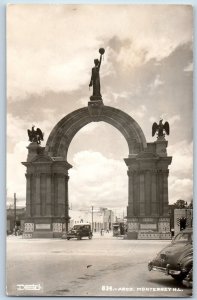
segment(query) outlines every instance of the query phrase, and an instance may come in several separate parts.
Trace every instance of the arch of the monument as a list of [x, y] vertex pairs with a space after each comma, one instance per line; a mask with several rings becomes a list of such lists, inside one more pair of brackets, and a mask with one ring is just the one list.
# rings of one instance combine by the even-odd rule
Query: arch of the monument
[[57, 237], [61, 236], [63, 231], [68, 230], [69, 216], [69, 208], [68, 185], [69, 177], [68, 171], [72, 167], [67, 161], [67, 155], [70, 143], [77, 132], [83, 127], [89, 123], [103, 121], [110, 124], [119, 130], [126, 140], [128, 145], [129, 152], [128, 157], [124, 159], [128, 169], [128, 193], [127, 222], [128, 230], [127, 237], [132, 239], [141, 238], [170, 238], [168, 207], [168, 167], [171, 162], [171, 157], [167, 157], [167, 141], [163, 140], [152, 143], [147, 143], [144, 134], [137, 122], [130, 116], [121, 110], [111, 107], [103, 105], [102, 101], [90, 101], [87, 107], [81, 108], [67, 115], [59, 121], [50, 134], [45, 147], [32, 143], [28, 146], [28, 154], [27, 161], [23, 163], [27, 167], [26, 178], [27, 182], [26, 197], [26, 212], [25, 231], [24, 236], [29, 237]]
[[111, 107], [107, 106], [103, 106], [101, 114], [96, 118], [90, 114], [88, 107], [82, 108], [75, 111], [69, 114], [59, 121], [52, 131], [47, 141], [45, 151], [52, 157], [62, 157], [67, 161], [67, 154], [69, 146], [75, 134], [83, 127], [93, 121], [103, 121], [110, 124], [119, 130], [125, 138], [127, 142], [129, 149], [129, 156], [137, 154], [141, 151], [147, 148], [146, 140], [142, 130], [135, 120], [130, 116], [124, 112], [118, 109]]

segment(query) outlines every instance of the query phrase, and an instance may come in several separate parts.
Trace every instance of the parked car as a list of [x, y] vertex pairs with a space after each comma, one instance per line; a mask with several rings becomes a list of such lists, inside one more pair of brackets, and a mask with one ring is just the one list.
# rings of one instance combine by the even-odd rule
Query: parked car
[[79, 240], [83, 237], [89, 237], [87, 238], [92, 239], [92, 234], [93, 236], [91, 229], [91, 225], [88, 223], [79, 223], [81, 224], [74, 225], [72, 229], [69, 231], [68, 232], [66, 237], [68, 241], [69, 240], [72, 238], [77, 238]]
[[193, 238], [192, 240], [193, 232], [191, 227], [180, 232], [175, 236], [170, 244], [159, 252], [153, 260], [148, 263], [148, 268], [150, 272], [151, 270], [164, 272], [166, 275], [170, 275], [178, 281], [182, 281], [188, 274], [192, 268], [193, 264]]

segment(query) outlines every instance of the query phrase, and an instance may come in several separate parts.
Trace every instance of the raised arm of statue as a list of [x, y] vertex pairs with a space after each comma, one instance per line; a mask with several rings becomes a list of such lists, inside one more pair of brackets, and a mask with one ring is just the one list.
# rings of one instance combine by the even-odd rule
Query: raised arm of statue
[[102, 59], [102, 55], [101, 53], [100, 58], [98, 66], [98, 68], [99, 70], [101, 65]]

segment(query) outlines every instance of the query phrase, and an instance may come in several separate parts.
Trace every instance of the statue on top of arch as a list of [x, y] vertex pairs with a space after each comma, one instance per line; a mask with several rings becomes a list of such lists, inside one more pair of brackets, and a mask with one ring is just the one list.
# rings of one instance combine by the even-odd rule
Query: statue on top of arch
[[105, 51], [105, 49], [104, 48], [100, 48], [99, 51], [100, 55], [100, 59], [94, 59], [94, 63], [95, 65], [92, 69], [91, 79], [90, 80], [89, 87], [92, 87], [93, 85], [93, 93], [91, 97], [90, 96], [90, 100], [102, 100], [102, 96], [100, 90], [100, 77], [99, 73], [102, 60], [102, 56], [104, 55]]
[[152, 128], [152, 136], [154, 136], [157, 131], [157, 140], [165, 140], [165, 134], [169, 135], [170, 133], [170, 127], [168, 122], [165, 122], [163, 125], [163, 119], [160, 119], [159, 124], [158, 124], [155, 122], [153, 123]]

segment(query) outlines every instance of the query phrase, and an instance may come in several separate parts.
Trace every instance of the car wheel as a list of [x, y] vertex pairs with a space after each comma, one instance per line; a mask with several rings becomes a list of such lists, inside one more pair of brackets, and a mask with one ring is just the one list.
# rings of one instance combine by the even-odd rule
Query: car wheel
[[70, 240], [69, 236], [68, 238], [67, 236], [67, 240]]
[[81, 236], [79, 236], [78, 235], [77, 240], [81, 240]]
[[92, 235], [89, 235], [89, 239], [92, 239]]
[[182, 274], [184, 273], [182, 273], [178, 275], [172, 275], [170, 276], [178, 282], [181, 282], [184, 278], [185, 280], [185, 278], [187, 275], [187, 273]]

